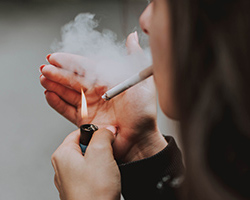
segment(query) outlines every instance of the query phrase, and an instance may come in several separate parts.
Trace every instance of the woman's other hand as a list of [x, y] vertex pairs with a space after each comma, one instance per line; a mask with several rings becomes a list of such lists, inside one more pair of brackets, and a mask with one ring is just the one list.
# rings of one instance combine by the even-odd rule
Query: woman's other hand
[[114, 139], [115, 127], [110, 127], [106, 129], [100, 129], [99, 131], [95, 132], [92, 138], [84, 156], [82, 154], [79, 144], [80, 134], [79, 130], [75, 131], [68, 135], [64, 141], [53, 154], [51, 159], [55, 172], [54, 181], [62, 200], [76, 200], [81, 199], [96, 200], [100, 199], [105, 200], [116, 200], [120, 199], [121, 187], [120, 173], [117, 165], [114, 159], [112, 145]]
[[[166, 142], [159, 132], [156, 123], [156, 100], [155, 87], [153, 81], [153, 77], [137, 85], [109, 101], [105, 102], [101, 97], [108, 89], [106, 85], [99, 85], [98, 81], [93, 83], [84, 77], [85, 71], [84, 67], [86, 62], [90, 65], [91, 61], [81, 56], [64, 53], [53, 53], [47, 60], [51, 63], [40, 68], [41, 72], [40, 81], [46, 90], [45, 94], [48, 104], [66, 118], [78, 126], [87, 123], [92, 123], [100, 126], [112, 125], [118, 128], [117, 137], [113, 145], [114, 149], [115, 158], [127, 162], [142, 159], [153, 155], [161, 150], [166, 146]], [[128, 37], [126, 45], [129, 53], [136, 51], [141, 51], [136, 33], [132, 33]], [[80, 114], [81, 102], [81, 88], [83, 88], [87, 99], [89, 115], [88, 119], [82, 119]]]

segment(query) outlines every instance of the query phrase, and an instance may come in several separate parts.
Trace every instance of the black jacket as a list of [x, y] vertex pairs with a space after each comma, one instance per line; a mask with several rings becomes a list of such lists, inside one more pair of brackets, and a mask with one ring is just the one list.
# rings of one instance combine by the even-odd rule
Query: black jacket
[[151, 199], [158, 200], [165, 199], [172, 200], [176, 199], [176, 195], [181, 184], [183, 180], [183, 174], [184, 170], [181, 153], [172, 137], [166, 137], [168, 144], [165, 149], [160, 152], [152, 157], [142, 160], [126, 164], [122, 164], [119, 166], [121, 174], [122, 186], [122, 193], [125, 199], [126, 200], [136, 200], [143, 199], [141, 200]]
[[[184, 168], [181, 153], [172, 137], [165, 137], [168, 142], [167, 147], [157, 154], [152, 157], [142, 160], [130, 163], [118, 165], [121, 173], [122, 189], [122, 193], [125, 199], [126, 200], [162, 200], [193, 199], [215, 199], [209, 192], [200, 190], [199, 195], [187, 186], [194, 184], [185, 180], [185, 184], [182, 184], [184, 180]], [[208, 150], [208, 166], [217, 181], [221, 184], [221, 188], [214, 188], [217, 190], [225, 189], [228, 193], [230, 199], [250, 199], [250, 142], [249, 138], [238, 135], [230, 136], [229, 132], [221, 134], [223, 136], [216, 135], [210, 138]], [[216, 199], [228, 199], [223, 196], [222, 198], [216, 194], [217, 198]], [[197, 186], [202, 189], [203, 185], [201, 181], [201, 186]]]

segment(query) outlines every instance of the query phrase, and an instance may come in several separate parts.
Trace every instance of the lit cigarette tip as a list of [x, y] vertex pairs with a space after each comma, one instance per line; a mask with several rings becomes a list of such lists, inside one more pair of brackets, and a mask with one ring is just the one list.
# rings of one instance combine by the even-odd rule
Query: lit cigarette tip
[[110, 100], [110, 99], [107, 94], [106, 92], [102, 97], [102, 99], [106, 101]]

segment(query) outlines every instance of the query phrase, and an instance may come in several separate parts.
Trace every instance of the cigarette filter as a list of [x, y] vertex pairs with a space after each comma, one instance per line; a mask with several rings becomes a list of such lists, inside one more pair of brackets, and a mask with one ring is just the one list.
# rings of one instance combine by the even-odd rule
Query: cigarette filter
[[84, 156], [85, 152], [94, 132], [98, 130], [98, 127], [96, 125], [92, 124], [85, 124], [80, 127], [81, 136], [80, 134], [80, 146], [83, 154]]

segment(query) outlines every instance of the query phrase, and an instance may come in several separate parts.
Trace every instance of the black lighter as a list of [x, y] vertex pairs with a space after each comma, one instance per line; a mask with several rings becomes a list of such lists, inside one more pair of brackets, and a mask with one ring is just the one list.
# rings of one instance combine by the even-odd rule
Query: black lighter
[[80, 133], [81, 131], [80, 140], [80, 145], [82, 152], [83, 156], [85, 153], [85, 152], [94, 132], [98, 130], [98, 127], [96, 125], [92, 124], [85, 124], [81, 126], [80, 127]]

